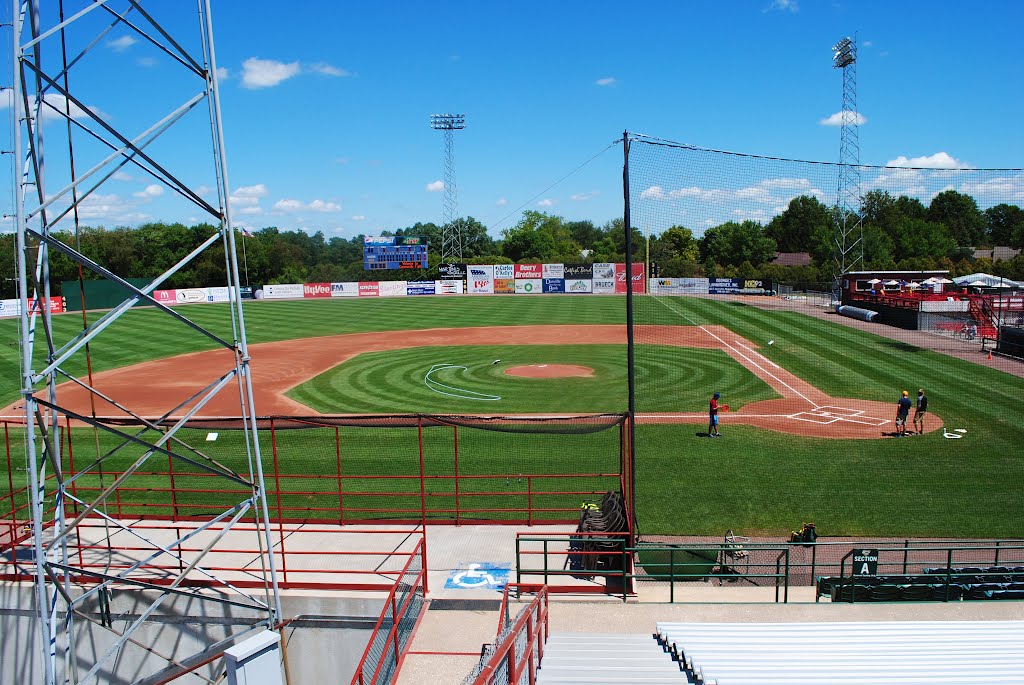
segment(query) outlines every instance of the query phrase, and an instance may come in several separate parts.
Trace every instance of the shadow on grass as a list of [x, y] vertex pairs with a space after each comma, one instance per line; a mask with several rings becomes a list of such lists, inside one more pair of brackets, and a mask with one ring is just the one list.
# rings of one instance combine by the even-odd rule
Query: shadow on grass
[[923, 348], [900, 341], [890, 340], [881, 341], [881, 346], [889, 347], [899, 351], [917, 353], [927, 351]]

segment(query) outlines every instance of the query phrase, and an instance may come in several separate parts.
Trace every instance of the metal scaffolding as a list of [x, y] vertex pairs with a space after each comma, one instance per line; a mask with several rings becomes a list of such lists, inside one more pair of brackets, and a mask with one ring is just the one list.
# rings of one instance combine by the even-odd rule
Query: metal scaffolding
[[441, 261], [447, 263], [461, 261], [463, 254], [463, 242], [461, 222], [458, 212], [458, 196], [456, 182], [454, 154], [454, 131], [465, 129], [465, 114], [430, 114], [430, 122], [432, 129], [444, 131], [445, 160], [444, 191]]
[[[30, 536], [42, 672], [31, 679], [48, 684], [126, 681], [157, 684], [207, 661], [253, 631], [278, 625], [280, 606], [266, 503], [232, 222], [209, 0], [196, 0], [197, 13], [174, 3], [11, 0], [13, 181], [20, 316], [21, 387], [25, 424], [25, 453], [32, 518]], [[186, 257], [140, 288], [128, 283], [128, 274], [85, 256], [77, 239], [82, 219], [113, 182], [129, 177], [129, 172], [174, 197], [213, 224], [209, 235]], [[141, 345], [141, 341], [120, 337], [114, 324], [140, 303], [231, 354], [209, 382], [192, 389], [186, 401], [168, 399], [165, 413], [156, 417], [137, 417], [128, 401], [106, 395], [93, 382], [90, 349], [98, 345]], [[232, 492], [233, 503], [216, 513], [155, 535], [152, 526], [138, 528], [107, 513], [107, 502], [152, 485], [146, 464], [157, 460], [184, 473], [201, 475], [219, 492]], [[203, 255], [222, 248], [229, 296], [221, 325], [202, 325], [153, 298], [154, 289]], [[49, 261], [59, 255], [99, 278], [118, 284], [128, 296], [117, 306], [70, 331], [67, 318], [56, 323], [46, 299], [54, 293]], [[181, 432], [212, 397], [237, 391], [240, 415], [248, 422], [240, 468], [226, 466], [208, 457]], [[262, 579], [262, 590], [248, 593], [220, 575], [211, 556], [237, 535], [256, 535], [260, 554], [251, 575]], [[152, 641], [152, 620], [184, 610], [193, 616], [233, 615], [232, 621], [159, 644]], [[153, 79], [134, 60], [109, 58], [110, 46], [142, 45], [163, 68], [159, 90], [151, 97], [133, 92], [132, 79]], [[69, 454], [64, 435], [71, 431], [95, 431], [95, 455]], [[144, 421], [145, 428], [128, 430], [96, 417], [117, 414]], [[87, 393], [89, 410], [67, 407], [70, 392]], [[111, 615], [110, 606], [131, 596], [132, 612]], [[130, 108], [133, 117], [108, 115], [103, 103]], [[195, 178], [196, 158], [209, 160], [201, 184]], [[183, 164], [181, 149], [195, 150]], [[75, 78], [91, 67], [93, 78]], [[129, 133], [140, 117], [148, 122]], [[180, 89], [170, 87], [172, 71]]]
[[863, 265], [863, 230], [860, 212], [861, 183], [860, 174], [859, 123], [860, 117], [857, 107], [857, 44], [855, 39], [844, 38], [833, 47], [833, 67], [842, 70], [842, 83], [841, 134], [837, 196], [836, 229], [833, 271], [833, 286], [838, 289], [839, 278], [845, 273], [856, 270]]

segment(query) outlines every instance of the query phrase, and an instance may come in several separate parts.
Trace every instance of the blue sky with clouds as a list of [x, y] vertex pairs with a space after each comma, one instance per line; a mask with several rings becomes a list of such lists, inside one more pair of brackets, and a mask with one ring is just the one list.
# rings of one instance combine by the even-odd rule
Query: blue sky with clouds
[[[1018, 46], [1024, 4], [1016, 2], [908, 2], [777, 0], [734, 2], [559, 2], [465, 3], [449, 11], [434, 3], [237, 2], [214, 0], [213, 14], [231, 192], [236, 222], [257, 228], [270, 225], [350, 237], [442, 218], [443, 137], [427, 125], [430, 112], [465, 112], [468, 127], [455, 135], [460, 214], [474, 216], [498, 233], [518, 219], [520, 207], [603, 223], [622, 214], [621, 149], [610, 145], [624, 129], [703, 146], [776, 156], [836, 161], [839, 147], [840, 73], [831, 68], [831, 45], [858, 31], [861, 162], [868, 163], [960, 164], [975, 167], [1024, 166], [1022, 119], [1024, 60]], [[75, 88], [90, 95], [86, 103], [131, 131], [141, 131], [167, 111], [151, 104], [172, 90], [172, 65], [142, 42], [115, 28], [94, 50], [93, 69], [76, 76]], [[202, 216], [171, 204], [171, 193], [126, 167], [93, 199], [82, 220], [93, 225], [128, 225], [151, 219], [194, 221]], [[208, 144], [166, 146], [161, 150], [186, 177], [209, 150]], [[137, 79], [130, 87], [109, 78], [114, 65]], [[167, 23], [188, 26], [195, 14], [166, 15]], [[589, 160], [593, 160], [554, 187], [547, 188]]]

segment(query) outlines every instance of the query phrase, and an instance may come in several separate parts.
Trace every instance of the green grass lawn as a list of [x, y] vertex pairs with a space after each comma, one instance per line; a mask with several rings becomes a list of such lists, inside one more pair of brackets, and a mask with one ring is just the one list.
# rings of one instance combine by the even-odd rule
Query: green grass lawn
[[[637, 323], [723, 325], [760, 346], [760, 353], [832, 395], [895, 402], [900, 389], [927, 388], [933, 409], [955, 427], [968, 429], [965, 439], [948, 441], [936, 434], [900, 440], [829, 440], [794, 437], [743, 426], [726, 426], [723, 440], [697, 439], [701, 425], [640, 425], [637, 430], [638, 515], [644, 533], [723, 533], [728, 527], [740, 534], [764, 533], [781, 534], [812, 519], [822, 535], [861, 534], [865, 535], [989, 537], [1024, 536], [1024, 450], [1024, 379], [796, 312], [773, 312], [742, 304], [701, 298], [637, 298]], [[250, 342], [372, 330], [544, 323], [624, 323], [621, 297], [537, 297], [493, 297], [251, 303], [245, 306]], [[637, 409], [643, 412], [680, 398], [680, 407], [726, 384], [730, 371], [721, 352], [663, 349], [637, 337]], [[117, 324], [122, 334], [118, 342], [94, 345], [94, 368], [102, 369], [211, 346], [153, 311], [139, 309]], [[535, 455], [517, 463], [497, 451], [481, 449], [477, 467], [507, 474], [480, 488], [500, 499], [505, 480], [556, 459], [556, 464], [575, 463], [559, 446], [562, 436], [544, 436]], [[0, 320], [0, 402], [17, 398], [16, 323]], [[331, 462], [308, 449], [289, 459], [287, 468], [318, 475]], [[199, 305], [180, 309], [194, 319], [224, 327], [227, 309], [220, 305]], [[73, 315], [56, 318], [57, 339], [66, 339], [80, 322]], [[295, 391], [335, 396], [337, 386], [314, 387], [316, 381]], [[398, 466], [378, 456], [367, 457], [366, 469]], [[450, 480], [430, 480], [430, 488], [448, 488]], [[324, 376], [356, 372], [346, 364]], [[565, 404], [577, 401], [577, 391], [566, 391]], [[387, 488], [366, 478], [362, 488]], [[381, 373], [368, 363], [362, 374]], [[0, 492], [6, 487], [6, 474], [0, 474]], [[427, 406], [447, 412], [436, 400]], [[413, 402], [403, 395], [396, 402]]]
[[[288, 396], [322, 413], [478, 413], [501, 414], [530, 413], [595, 413], [622, 412], [627, 402], [627, 382], [622, 345], [516, 345], [425, 347], [361, 354], [293, 389]], [[646, 404], [649, 411], [680, 412], [702, 411], [707, 401], [705, 390], [713, 384], [734, 399], [731, 406], [736, 409], [749, 402], [778, 397], [770, 387], [721, 351], [649, 345], [637, 367], [638, 383], [678, 374], [680, 369], [687, 369], [690, 378], [673, 392], [661, 393]], [[509, 376], [505, 372], [509, 367], [536, 364], [586, 365], [594, 370], [594, 376], [546, 379]], [[435, 368], [441, 364], [455, 365], [447, 368]]]

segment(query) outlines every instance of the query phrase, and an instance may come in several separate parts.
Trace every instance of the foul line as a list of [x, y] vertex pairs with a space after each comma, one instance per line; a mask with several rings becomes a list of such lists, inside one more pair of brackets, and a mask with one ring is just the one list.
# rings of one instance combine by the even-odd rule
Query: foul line
[[675, 309], [661, 299], [662, 298], [654, 297], [658, 302], [712, 337], [757, 368], [802, 399], [810, 404], [813, 408], [817, 408], [818, 405], [797, 390], [765, 368], [760, 365], [754, 360], [748, 357], [734, 346], [700, 324], [691, 319], [685, 314]]
[[[443, 384], [430, 378], [431, 374], [438, 370], [451, 369], [458, 369], [467, 370], [466, 366], [443, 363], [441, 364], [434, 364], [424, 376], [424, 383], [428, 389], [440, 394], [461, 399], [466, 399], [482, 401], [497, 401], [502, 399], [500, 396], [487, 394]], [[455, 391], [455, 393], [445, 392], [434, 387], [431, 383], [439, 387]]]

